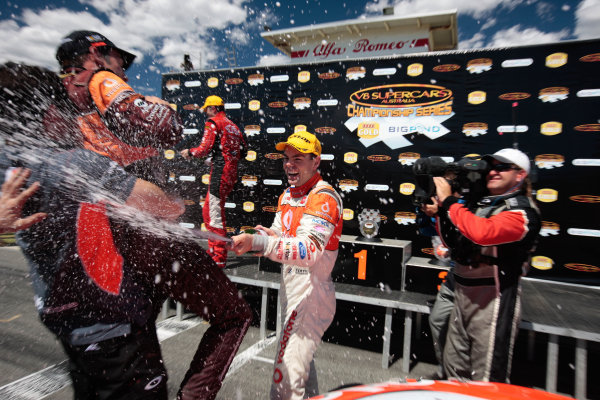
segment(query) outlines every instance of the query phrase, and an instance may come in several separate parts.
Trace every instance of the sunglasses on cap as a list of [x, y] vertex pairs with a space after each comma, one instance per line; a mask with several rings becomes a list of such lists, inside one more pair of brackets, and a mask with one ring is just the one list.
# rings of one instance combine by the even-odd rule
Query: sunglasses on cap
[[491, 170], [493, 170], [497, 172], [502, 172], [510, 170], [518, 170], [522, 169], [518, 167], [508, 163], [499, 163], [491, 166]]

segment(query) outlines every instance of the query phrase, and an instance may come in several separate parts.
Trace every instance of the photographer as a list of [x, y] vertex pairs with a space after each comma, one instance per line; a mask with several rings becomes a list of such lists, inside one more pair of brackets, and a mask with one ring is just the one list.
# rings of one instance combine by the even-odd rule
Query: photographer
[[528, 175], [531, 169], [528, 156], [519, 150], [507, 148], [482, 158], [490, 165], [486, 180], [487, 194], [474, 204], [462, 205], [453, 193], [450, 183], [442, 176], [433, 177], [437, 195], [437, 203], [441, 212], [447, 213], [449, 223], [437, 225], [441, 236], [450, 249], [454, 263], [455, 295], [454, 307], [451, 314], [443, 357], [444, 371], [448, 377], [485, 381], [507, 382], [510, 374], [512, 351], [520, 317], [520, 276], [528, 269], [530, 252], [534, 249], [541, 224], [539, 212], [530, 195]]

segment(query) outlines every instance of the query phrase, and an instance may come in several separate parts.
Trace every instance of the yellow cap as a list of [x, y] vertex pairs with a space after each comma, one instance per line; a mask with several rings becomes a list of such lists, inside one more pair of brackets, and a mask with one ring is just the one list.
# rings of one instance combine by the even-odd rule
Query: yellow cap
[[321, 145], [319, 141], [316, 136], [306, 131], [299, 131], [289, 136], [286, 142], [281, 142], [277, 143], [276, 148], [277, 150], [282, 151], [286, 149], [284, 148], [288, 145], [303, 153], [311, 153], [320, 156], [321, 154]]
[[201, 108], [203, 111], [206, 107], [211, 106], [224, 106], [224, 102], [223, 99], [218, 96], [214, 95], [212, 95], [207, 97], [204, 104]]

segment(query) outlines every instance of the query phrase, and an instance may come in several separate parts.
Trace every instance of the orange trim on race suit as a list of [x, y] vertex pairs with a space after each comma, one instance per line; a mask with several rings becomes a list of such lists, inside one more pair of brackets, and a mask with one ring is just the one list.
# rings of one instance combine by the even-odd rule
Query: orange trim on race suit
[[80, 129], [84, 136], [84, 147], [87, 149], [108, 157], [122, 166], [126, 166], [136, 161], [159, 155], [159, 151], [151, 147], [137, 147], [126, 144], [117, 138], [107, 127], [97, 112], [78, 117], [78, 124]]
[[297, 229], [304, 214], [308, 214], [324, 220], [334, 225], [335, 229], [324, 249], [334, 251], [338, 249], [343, 223], [342, 225], [341, 211], [338, 203], [333, 196], [326, 192], [335, 190], [329, 185], [320, 185], [311, 190], [307, 195], [306, 204], [303, 200], [298, 206], [294, 206], [288, 203], [283, 203], [286, 193], [280, 196], [278, 208], [281, 212], [282, 224], [282, 232], [284, 236], [295, 237]]
[[79, 257], [86, 273], [97, 286], [108, 293], [115, 295], [119, 295], [123, 276], [123, 265], [124, 259], [115, 246], [112, 233], [104, 204], [81, 203], [77, 220], [77, 248]]
[[[115, 136], [108, 128], [98, 112], [92, 112], [78, 117], [78, 124], [85, 138], [84, 147], [99, 154], [106, 156], [117, 162], [120, 166], [126, 166], [136, 161], [159, 155], [158, 151], [151, 147], [138, 147], [126, 144]], [[111, 71], [99, 71], [90, 76], [87, 84], [88, 90], [93, 104], [101, 114], [105, 113], [108, 107], [124, 92], [134, 93], [133, 89], [124, 81]]]
[[89, 82], [88, 87], [92, 100], [101, 113], [104, 114], [106, 110], [122, 93], [126, 92], [135, 93], [131, 87], [122, 79], [110, 71], [99, 71], [92, 76]]

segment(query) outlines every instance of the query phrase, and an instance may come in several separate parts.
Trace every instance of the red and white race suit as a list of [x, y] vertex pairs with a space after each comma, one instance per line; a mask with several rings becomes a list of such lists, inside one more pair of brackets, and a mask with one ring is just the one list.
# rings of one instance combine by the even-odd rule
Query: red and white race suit
[[[190, 154], [195, 157], [212, 157], [212, 162], [209, 186], [203, 208], [203, 217], [205, 225], [208, 231], [226, 236], [225, 202], [237, 179], [237, 169], [242, 150], [245, 146], [245, 140], [239, 128], [221, 111], [207, 121], [205, 125], [202, 141], [198, 147], [190, 149]], [[224, 242], [209, 240], [209, 253], [218, 266], [224, 268], [227, 257], [227, 250]]]
[[289, 188], [280, 196], [277, 213], [271, 227], [279, 236], [255, 236], [253, 242], [253, 250], [262, 251], [265, 257], [282, 263], [280, 298], [282, 313], [282, 330], [274, 363], [274, 371], [271, 392], [271, 399], [302, 399], [304, 395], [313, 396], [318, 392], [316, 375], [314, 372], [313, 355], [325, 331], [333, 320], [336, 306], [335, 293], [331, 273], [338, 254], [338, 245], [342, 228], [342, 213], [343, 207], [341, 198], [331, 186], [322, 180], [320, 174], [316, 174], [306, 184], [298, 188]]

